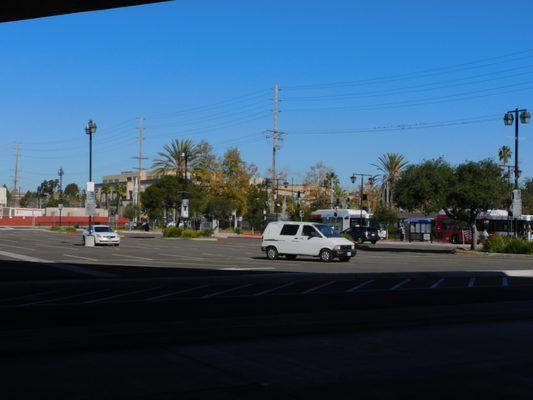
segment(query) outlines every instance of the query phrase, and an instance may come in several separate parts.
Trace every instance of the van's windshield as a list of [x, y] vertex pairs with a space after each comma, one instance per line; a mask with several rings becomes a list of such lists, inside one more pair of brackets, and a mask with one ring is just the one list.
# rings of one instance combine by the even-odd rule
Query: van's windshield
[[324, 224], [315, 224], [314, 226], [326, 237], [341, 237], [340, 233], [336, 230], [332, 226]]

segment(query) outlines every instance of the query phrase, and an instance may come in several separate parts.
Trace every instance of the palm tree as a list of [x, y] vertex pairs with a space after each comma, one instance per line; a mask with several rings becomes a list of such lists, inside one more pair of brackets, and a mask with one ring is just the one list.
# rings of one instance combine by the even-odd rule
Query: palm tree
[[501, 147], [498, 152], [499, 161], [506, 165], [511, 158], [512, 154], [511, 149], [507, 146], [505, 145]]
[[378, 164], [372, 164], [380, 170], [383, 174], [383, 180], [384, 190], [386, 190], [385, 202], [390, 207], [392, 203], [393, 195], [393, 188], [395, 183], [408, 163], [404, 156], [398, 153], [386, 153], [378, 158]]
[[116, 199], [115, 197], [116, 202], [117, 212], [118, 213], [121, 201], [126, 194], [127, 188], [125, 183], [121, 182], [122, 183], [118, 183], [113, 186], [113, 192], [115, 193]]
[[105, 196], [105, 203], [106, 209], [108, 206], [108, 201], [109, 195], [111, 192], [111, 185], [107, 183], [106, 183], [102, 185], [101, 193]]
[[164, 175], [170, 172], [174, 172], [179, 177], [185, 177], [185, 168], [189, 168], [194, 169], [197, 165], [199, 161], [200, 149], [189, 139], [180, 140], [176, 139], [169, 144], [163, 147], [163, 151], [158, 152], [158, 157], [153, 162], [152, 167], [157, 174]]

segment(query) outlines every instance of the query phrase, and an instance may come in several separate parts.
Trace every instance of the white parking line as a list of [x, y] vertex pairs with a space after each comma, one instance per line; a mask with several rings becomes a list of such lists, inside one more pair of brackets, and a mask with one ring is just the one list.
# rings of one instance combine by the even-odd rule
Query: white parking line
[[180, 255], [172, 254], [159, 253], [159, 255], [164, 256], [174, 257], [179, 258], [188, 259], [198, 261], [206, 261], [206, 259], [204, 258], [192, 257], [188, 256], [184, 256]]
[[475, 277], [474, 277], [470, 278], [470, 279], [468, 283], [468, 286], [469, 288], [474, 286], [475, 282]]
[[334, 280], [333, 281], [327, 282], [323, 284], [316, 286], [305, 291], [301, 292], [301, 294], [306, 294], [311, 293], [322, 288], [329, 286], [337, 281]]
[[296, 282], [290, 282], [273, 288], [267, 289], [257, 293], [253, 294], [253, 296], [261, 296], [265, 294], [271, 293], [279, 289], [281, 289], [292, 285]]
[[95, 262], [99, 260], [96, 259], [87, 257], [65, 254], [62, 255], [66, 257], [70, 257], [74, 258], [87, 260]]
[[437, 288], [444, 280], [444, 278], [442, 278], [438, 280], [433, 284], [432, 284], [430, 288], [433, 289]]
[[52, 261], [37, 258], [20, 254], [3, 251], [0, 251], [0, 255], [8, 257], [14, 259], [24, 261], [40, 263], [51, 263]]
[[13, 245], [6, 244], [4, 243], [0, 243], [1, 247], [2, 246], [13, 248], [24, 250], [32, 251], [36, 251], [36, 249], [32, 248], [25, 247]]
[[122, 297], [129, 295], [145, 292], [152, 290], [155, 290], [160, 288], [162, 286], [156, 286], [158, 287], [154, 287], [146, 289], [138, 290], [130, 292], [122, 293], [115, 295], [97, 299], [92, 300], [84, 302], [84, 304], [90, 304], [94, 303], [101, 302]]
[[231, 292], [247, 287], [252, 286], [252, 284], [246, 284], [244, 285], [243, 285], [220, 291], [209, 294], [202, 297], [203, 298], [211, 298], [218, 295], [225, 294]]
[[502, 285], [505, 287], [509, 286], [508, 285], [508, 279], [507, 277], [503, 277], [502, 280]]
[[114, 256], [123, 257], [135, 259], [138, 259], [148, 261], [153, 261], [153, 259], [149, 258], [134, 256], [122, 254], [113, 253]]
[[368, 280], [351, 288], [347, 290], [346, 289], [346, 293], [352, 293], [356, 291], [365, 286], [366, 286], [371, 283], [375, 281], [373, 280]]
[[58, 301], [70, 299], [87, 295], [89, 295], [104, 292], [112, 290], [110, 289], [102, 289], [90, 292], [79, 293], [72, 295], [56, 298], [49, 299], [38, 301], [22, 304], [17, 305], [17, 307], [21, 307], [35, 305], [48, 303]]
[[412, 280], [411, 279], [411, 278], [407, 279], [406, 279], [393, 286], [388, 290], [391, 291], [392, 291], [396, 290], [402, 286]]
[[183, 290], [166, 293], [162, 295], [157, 296], [148, 298], [143, 301], [153, 301], [179, 294], [187, 293], [196, 290], [208, 287], [210, 285], [200, 285], [202, 286], [198, 286], [191, 288], [185, 289]]
[[21, 300], [26, 298], [49, 294], [55, 293], [58, 291], [54, 290], [52, 291], [48, 291], [36, 293], [20, 296], [8, 298], [4, 298], [0, 299], [0, 303], [3, 302], [5, 302], [17, 300]]

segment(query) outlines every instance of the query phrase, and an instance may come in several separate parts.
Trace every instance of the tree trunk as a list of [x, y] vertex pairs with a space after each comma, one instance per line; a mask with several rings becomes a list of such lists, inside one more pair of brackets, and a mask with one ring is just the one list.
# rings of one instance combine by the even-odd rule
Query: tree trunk
[[472, 223], [470, 227], [471, 237], [471, 244], [470, 248], [471, 250], [475, 250], [477, 245], [478, 233], [476, 224], [475, 223]]

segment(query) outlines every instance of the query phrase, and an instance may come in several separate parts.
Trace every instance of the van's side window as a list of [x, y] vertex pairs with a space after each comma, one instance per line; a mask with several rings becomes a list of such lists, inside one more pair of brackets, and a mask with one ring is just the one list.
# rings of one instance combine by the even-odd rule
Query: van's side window
[[309, 225], [306, 225], [303, 227], [302, 236], [310, 236], [314, 233], [316, 233], [316, 231], [313, 227]]
[[280, 235], [284, 235], [293, 236], [298, 232], [299, 226], [300, 225], [290, 224], [285, 224], [282, 229], [280, 233]]

